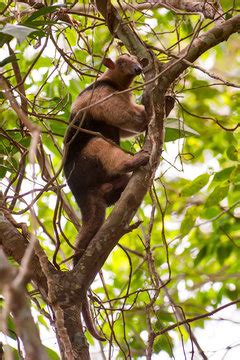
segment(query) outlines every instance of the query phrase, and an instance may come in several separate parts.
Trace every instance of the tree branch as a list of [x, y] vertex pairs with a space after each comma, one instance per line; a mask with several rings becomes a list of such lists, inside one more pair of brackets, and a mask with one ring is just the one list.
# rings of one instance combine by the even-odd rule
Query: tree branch
[[214, 3], [215, 2], [210, 3], [205, 1], [200, 1], [178, 0], [161, 0], [163, 1], [155, 0], [147, 0], [146, 3], [159, 7], [165, 7], [169, 9], [175, 9], [182, 10], [188, 12], [195, 13], [195, 12], [203, 14], [205, 18], [208, 18], [213, 19], [217, 11], [216, 7]]
[[237, 298], [237, 299], [222, 306], [221, 306], [214, 310], [207, 313], [202, 314], [194, 317], [192, 318], [188, 318], [182, 321], [180, 321], [161, 330], [157, 332], [156, 331], [156, 336], [158, 336], [170, 331], [171, 330], [182, 325], [188, 324], [194, 322], [198, 320], [207, 318], [224, 309], [228, 307], [234, 305], [238, 305], [236, 304], [240, 303], [240, 298]]
[[163, 66], [162, 71], [160, 74], [161, 78], [166, 80], [165, 87], [168, 87], [183, 71], [190, 66], [185, 61], [193, 62], [197, 59], [204, 53], [208, 50], [212, 48], [222, 42], [225, 41], [233, 34], [240, 31], [240, 15], [236, 15], [236, 16], [215, 27], [194, 40], [189, 47], [188, 46], [178, 54], [178, 58], [176, 61], [175, 59], [171, 60]]
[[[6, 217], [0, 211], [0, 244], [3, 248], [5, 253], [10, 256], [20, 265], [23, 258], [29, 243], [24, 236], [20, 234], [20, 233]], [[45, 275], [44, 275], [40, 264], [37, 256], [35, 254], [30, 262], [29, 275], [29, 279], [33, 279], [33, 280], [37, 285], [40, 290], [41, 294], [46, 298], [48, 290], [47, 281]]]

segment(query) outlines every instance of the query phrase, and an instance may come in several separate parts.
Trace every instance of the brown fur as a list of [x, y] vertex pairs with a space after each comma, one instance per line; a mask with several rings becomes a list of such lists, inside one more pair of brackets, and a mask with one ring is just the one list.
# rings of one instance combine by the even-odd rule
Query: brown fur
[[[117, 94], [113, 96], [113, 92], [111, 88], [104, 88], [103, 88], [83, 93], [83, 95], [77, 98], [72, 107], [72, 112], [76, 114], [79, 109], [87, 108], [91, 104], [98, 103], [90, 107], [89, 112], [92, 116], [95, 119], [117, 127], [120, 129], [130, 131], [136, 134], [145, 130], [147, 125], [147, 118], [144, 106], [142, 105], [135, 104], [132, 97], [130, 93]], [[105, 100], [103, 99], [108, 98]], [[97, 102], [101, 101], [100, 103]]]
[[119, 148], [113, 145], [105, 140], [101, 138], [96, 138], [91, 139], [90, 141], [83, 150], [82, 154], [87, 157], [94, 157], [98, 159], [104, 166], [107, 171], [110, 175], [117, 175], [122, 173], [126, 173], [127, 171], [131, 171], [138, 167], [142, 164], [146, 162], [145, 160], [148, 155], [143, 153], [138, 153], [137, 155], [133, 156], [123, 151]]

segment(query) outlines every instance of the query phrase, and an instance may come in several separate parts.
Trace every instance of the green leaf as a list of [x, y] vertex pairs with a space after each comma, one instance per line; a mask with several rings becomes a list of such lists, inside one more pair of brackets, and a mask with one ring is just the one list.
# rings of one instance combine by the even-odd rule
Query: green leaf
[[192, 207], [187, 209], [185, 216], [181, 224], [180, 231], [182, 236], [184, 236], [188, 234], [192, 229], [195, 223], [196, 218], [198, 214], [198, 213], [196, 210], [197, 208], [193, 206]]
[[231, 174], [235, 168], [234, 166], [230, 167], [229, 167], [222, 170], [216, 173], [215, 174], [213, 180], [214, 181], [218, 182], [222, 182], [229, 179], [229, 178]]
[[195, 257], [194, 264], [195, 266], [199, 264], [204, 258], [207, 254], [208, 247], [206, 246], [208, 245], [204, 245], [200, 250], [196, 258]]
[[227, 153], [228, 158], [233, 161], [238, 161], [239, 155], [238, 156], [238, 151], [235, 146], [231, 145], [227, 150], [226, 155]]
[[208, 207], [219, 204], [219, 202], [225, 198], [228, 194], [229, 188], [229, 186], [223, 186], [225, 187], [217, 186], [213, 191], [208, 197], [205, 204], [205, 207]]
[[0, 2], [0, 10], [1, 12], [4, 8], [5, 10], [6, 4], [4, 2]]
[[225, 19], [228, 20], [232, 18], [233, 17], [232, 13], [228, 11], [225, 16]]
[[15, 55], [11, 55], [7, 57], [1, 61], [0, 62], [0, 67], [2, 67], [9, 63], [10, 63], [15, 60], [16, 60], [16, 56]]
[[56, 352], [49, 348], [45, 346], [44, 347], [49, 357], [49, 359], [54, 360], [60, 360], [60, 358], [58, 354]]
[[32, 22], [35, 19], [43, 15], [44, 15], [55, 12], [58, 9], [64, 6], [60, 4], [59, 5], [49, 6], [45, 6], [38, 10], [33, 13], [27, 20], [28, 23]]
[[24, 137], [26, 138], [22, 138], [21, 140], [17, 141], [26, 148], [29, 148], [31, 143], [31, 138], [29, 137]]
[[229, 244], [222, 244], [218, 246], [217, 251], [217, 258], [221, 266], [222, 264], [223, 266], [224, 261], [229, 257], [232, 251], [232, 246]]
[[15, 340], [17, 339], [16, 332], [16, 330], [14, 322], [12, 317], [10, 316], [9, 316], [7, 321], [7, 325], [9, 334], [8, 333], [9, 337], [10, 337]]
[[37, 20], [39, 21], [34, 21], [30, 22], [26, 21], [24, 22], [24, 26], [28, 26], [35, 29], [35, 31], [38, 30], [38, 33], [43, 36], [44, 35], [45, 35], [44, 31], [38, 29], [39, 27], [49, 25], [54, 25], [55, 23], [54, 21], [50, 20]]
[[173, 353], [172, 354], [172, 349], [173, 345], [172, 340], [169, 336], [168, 338], [165, 334], [156, 339], [154, 343], [154, 352], [158, 354], [159, 353], [162, 351], [164, 351], [168, 353], [168, 355], [172, 357]]
[[12, 24], [6, 24], [3, 29], [0, 30], [1, 33], [5, 34], [10, 35], [17, 38], [17, 39], [20, 43], [25, 40], [26, 37], [30, 34], [36, 30], [22, 25]]
[[225, 294], [229, 299], [233, 301], [237, 299], [236, 298], [238, 297], [238, 290], [236, 289], [232, 290], [227, 288], [224, 289]]
[[169, 118], [165, 120], [165, 142], [174, 141], [180, 138], [192, 136], [199, 136], [199, 133], [195, 131], [195, 130], [184, 124], [184, 122], [178, 119], [174, 118]]
[[156, 310], [156, 314], [159, 320], [158, 321], [157, 319], [156, 326], [160, 327], [162, 324], [162, 322], [174, 322], [174, 315], [173, 317], [172, 313], [161, 310], [157, 311]]
[[123, 140], [125, 141], [121, 141], [121, 148], [125, 150], [125, 151], [134, 152], [134, 150], [132, 142], [129, 140]]
[[5, 44], [11, 41], [12, 40], [12, 36], [6, 34], [2, 34], [1, 36], [1, 29], [0, 32], [0, 47], [1, 47]]
[[55, 121], [50, 121], [49, 124], [52, 132], [57, 134], [60, 135], [64, 136], [64, 135], [66, 131], [66, 127], [62, 126], [59, 126], [59, 123]]
[[219, 207], [217, 206], [211, 206], [213, 207], [204, 208], [200, 215], [200, 217], [204, 218], [205, 219], [211, 219], [218, 215], [220, 211]]
[[196, 178], [191, 182], [182, 188], [181, 195], [184, 196], [192, 196], [205, 186], [206, 186], [209, 180], [210, 175], [208, 174], [202, 174]]
[[6, 167], [2, 165], [0, 165], [0, 179], [3, 179], [4, 178], [6, 174], [9, 169]]

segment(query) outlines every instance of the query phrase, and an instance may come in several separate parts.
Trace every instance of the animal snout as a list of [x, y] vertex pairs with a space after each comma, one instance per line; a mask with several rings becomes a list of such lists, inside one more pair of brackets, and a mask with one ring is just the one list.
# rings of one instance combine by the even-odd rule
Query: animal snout
[[142, 71], [142, 67], [138, 65], [135, 65], [134, 67], [134, 71], [136, 75], [139, 75]]

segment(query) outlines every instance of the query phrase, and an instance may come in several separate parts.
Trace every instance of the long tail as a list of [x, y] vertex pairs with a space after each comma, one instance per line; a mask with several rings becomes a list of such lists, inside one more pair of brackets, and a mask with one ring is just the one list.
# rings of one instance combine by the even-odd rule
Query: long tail
[[87, 297], [83, 300], [82, 307], [82, 315], [84, 319], [86, 326], [91, 335], [95, 338], [100, 341], [105, 341], [106, 339], [100, 335], [94, 324], [91, 313]]
[[[97, 191], [93, 191], [86, 195], [85, 201], [79, 204], [81, 210], [82, 216], [82, 227], [77, 237], [76, 246], [76, 251], [73, 262], [74, 266], [76, 265], [87, 248], [90, 242], [99, 229], [103, 223], [105, 218], [106, 203], [103, 199], [102, 194]], [[86, 327], [92, 336], [98, 340], [105, 341], [106, 339], [99, 334], [94, 324], [91, 313], [87, 297], [84, 298], [82, 305], [82, 315], [84, 319]]]
[[77, 237], [76, 243], [75, 248], [76, 246], [76, 251], [73, 262], [74, 266], [75, 266], [87, 248], [90, 242], [97, 232], [103, 223], [105, 218], [106, 203], [101, 194], [97, 191], [91, 191], [86, 197], [84, 203], [79, 204], [81, 210], [82, 216], [82, 226]]

